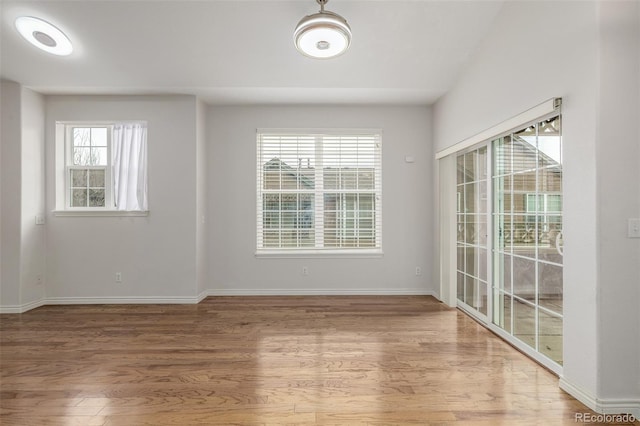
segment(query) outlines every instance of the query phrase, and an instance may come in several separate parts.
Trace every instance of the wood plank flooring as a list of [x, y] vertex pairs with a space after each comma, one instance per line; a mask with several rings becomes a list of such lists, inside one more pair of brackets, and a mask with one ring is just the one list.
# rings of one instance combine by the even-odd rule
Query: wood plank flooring
[[20, 315], [0, 315], [0, 424], [5, 425], [312, 425], [373, 425], [412, 424], [537, 425], [574, 424], [574, 413], [592, 412], [558, 388], [558, 379], [466, 316], [426, 296], [313, 296], [305, 297], [211, 297], [196, 305], [137, 305], [45, 306]]

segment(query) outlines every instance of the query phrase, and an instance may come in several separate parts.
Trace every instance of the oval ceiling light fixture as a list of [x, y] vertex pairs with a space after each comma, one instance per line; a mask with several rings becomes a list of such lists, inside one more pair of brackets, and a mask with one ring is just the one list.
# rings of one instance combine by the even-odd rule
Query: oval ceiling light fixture
[[312, 58], [323, 59], [331, 58], [341, 55], [349, 48], [352, 36], [351, 29], [346, 20], [341, 16], [335, 13], [329, 11], [325, 11], [324, 7], [328, 0], [315, 0], [321, 5], [321, 10], [317, 13], [306, 16], [300, 20], [295, 29], [294, 34], [294, 40], [297, 50], [304, 55]]
[[48, 22], [38, 18], [26, 16], [16, 18], [15, 24], [16, 28], [21, 35], [29, 42], [40, 49], [53, 54], [61, 56], [66, 56], [72, 54], [73, 48], [70, 40], [63, 32], [53, 25]]

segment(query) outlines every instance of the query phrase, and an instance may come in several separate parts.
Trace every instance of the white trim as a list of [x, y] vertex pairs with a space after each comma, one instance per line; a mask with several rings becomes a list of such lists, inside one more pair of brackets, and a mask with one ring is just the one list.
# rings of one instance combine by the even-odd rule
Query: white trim
[[0, 314], [20, 314], [47, 304], [45, 299], [41, 299], [36, 301], [31, 302], [21, 305], [12, 305], [0, 306]]
[[459, 194], [456, 190], [456, 156], [448, 156], [437, 162], [438, 171], [437, 176], [438, 200], [439, 204], [438, 208], [439, 250], [439, 284], [441, 299], [446, 305], [455, 309], [457, 302], [457, 269], [456, 265], [457, 253], [457, 229], [456, 198], [455, 194]]
[[85, 305], [103, 304], [107, 305], [130, 304], [197, 304], [203, 301], [206, 297], [213, 296], [279, 296], [316, 295], [320, 296], [327, 295], [377, 295], [381, 296], [408, 295], [432, 296], [438, 299], [438, 295], [433, 290], [405, 288], [406, 289], [208, 289], [193, 297], [188, 296], [158, 297], [154, 296], [146, 297], [52, 297], [21, 305], [10, 305], [0, 306], [0, 314], [20, 314], [39, 307], [49, 305]]
[[67, 217], [84, 217], [99, 216], [103, 217], [114, 216], [137, 217], [143, 217], [149, 215], [149, 211], [130, 211], [108, 210], [55, 210], [52, 212], [54, 216]]
[[206, 297], [210, 296], [210, 294], [211, 290], [207, 289], [198, 294], [197, 299], [196, 305], [197, 304], [203, 301]]
[[21, 305], [10, 305], [0, 306], [0, 314], [20, 314], [42, 306], [53, 305], [103, 304], [197, 304], [208, 295], [204, 293], [197, 297], [186, 297], [182, 296], [172, 297], [55, 297], [47, 298]]
[[368, 136], [372, 134], [378, 134], [382, 139], [383, 131], [381, 128], [256, 128], [256, 134], [277, 135], [288, 135], [311, 136], [322, 136], [326, 135], [331, 136], [337, 136], [341, 135], [352, 136], [356, 136], [361, 135]]
[[69, 125], [89, 127], [98, 127], [112, 125], [116, 123], [121, 124], [148, 124], [147, 120], [79, 120], [59, 120], [55, 122], [64, 125]]
[[255, 257], [258, 258], [381, 258], [385, 256], [382, 250], [369, 250], [365, 249], [355, 250], [346, 249], [342, 250], [306, 250], [302, 249], [290, 250], [272, 250], [265, 249], [255, 252]]
[[198, 298], [189, 296], [159, 297], [155, 296], [144, 297], [54, 297], [46, 299], [46, 305], [66, 305], [89, 304], [194, 304], [198, 303]]
[[406, 295], [429, 296], [438, 297], [433, 290], [404, 288], [405, 289], [327, 289], [323, 288], [315, 289], [247, 289], [229, 288], [227, 289], [209, 289], [207, 295], [210, 296], [299, 296], [303, 295], [316, 296], [336, 296], [361, 295], [393, 296]]
[[559, 385], [560, 389], [566, 392], [581, 402], [589, 408], [595, 411], [595, 408], [597, 405], [595, 396], [594, 396], [578, 387], [567, 381], [564, 376], [560, 376]]
[[444, 149], [437, 152], [435, 158], [438, 160], [447, 156], [469, 148], [476, 144], [488, 140], [522, 125], [523, 123], [527, 123], [558, 110], [562, 102], [562, 98], [551, 98], [546, 101], [504, 121], [494, 126]]
[[[112, 189], [113, 185], [112, 170], [112, 140], [114, 123], [104, 124], [76, 122], [64, 124], [64, 147], [65, 151], [64, 160], [64, 191], [65, 195], [64, 204], [64, 208], [73, 210], [71, 197], [71, 193], [72, 184], [70, 174], [70, 170], [77, 169], [104, 170], [105, 175], [104, 177], [105, 203], [104, 207], [91, 208], [87, 207], [86, 210], [107, 210], [114, 207]], [[103, 129], [107, 129], [106, 144], [106, 165], [78, 165], [74, 164], [74, 128]], [[94, 146], [90, 144], [89, 149], [91, 150]], [[92, 140], [91, 135], [88, 139]]]
[[569, 382], [561, 375], [559, 383], [560, 388], [572, 396], [597, 413], [606, 414], [630, 414], [634, 416], [636, 420], [640, 419], [640, 400], [626, 399], [599, 399], [587, 392]]

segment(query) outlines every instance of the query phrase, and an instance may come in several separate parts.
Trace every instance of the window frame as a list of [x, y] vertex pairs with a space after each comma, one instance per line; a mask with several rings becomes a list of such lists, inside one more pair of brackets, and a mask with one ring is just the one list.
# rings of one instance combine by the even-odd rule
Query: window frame
[[[338, 258], [350, 257], [355, 258], [383, 257], [382, 242], [382, 129], [256, 129], [256, 151], [257, 155], [256, 182], [257, 187], [256, 196], [256, 257], [313, 258], [321, 257]], [[264, 191], [264, 165], [262, 156], [263, 144], [262, 138], [266, 137], [287, 137], [314, 138], [315, 185], [313, 189], [299, 189], [289, 190], [281, 188], [276, 191]], [[261, 245], [264, 229], [264, 214], [263, 195], [278, 192], [283, 193], [311, 194], [314, 200], [313, 217], [313, 225], [309, 231], [315, 234], [313, 247], [268, 247]], [[325, 196], [329, 194], [360, 194], [364, 192], [372, 194], [374, 198], [373, 221], [374, 243], [372, 247], [324, 247], [324, 234], [326, 230], [324, 223], [325, 208], [324, 203]], [[352, 137], [358, 136], [373, 138], [376, 144], [374, 156], [373, 181], [373, 189], [358, 188], [350, 189], [324, 189], [324, 172], [322, 154], [325, 138]], [[335, 228], [339, 234], [345, 231]], [[345, 212], [336, 210], [337, 215]], [[357, 218], [359, 210], [354, 210]]]
[[[149, 216], [149, 210], [132, 211], [128, 210], [117, 210], [115, 205], [114, 194], [112, 147], [113, 128], [118, 121], [106, 121], [102, 120], [80, 121], [56, 121], [54, 135], [54, 163], [55, 177], [54, 181], [55, 193], [55, 207], [52, 213], [56, 216], [68, 216], [72, 217], [87, 216]], [[107, 166], [73, 166], [73, 128], [107, 128]], [[87, 206], [77, 207], [71, 207], [71, 173], [72, 169], [105, 169], [105, 207], [91, 207]]]
[[[102, 211], [115, 210], [113, 195], [112, 160], [112, 143], [113, 123], [106, 124], [86, 123], [69, 123], [65, 127], [65, 209], [72, 211]], [[87, 128], [91, 129], [104, 128], [107, 130], [106, 144], [107, 151], [106, 165], [95, 165], [83, 166], [74, 164], [74, 138], [73, 133], [75, 128]], [[104, 180], [105, 184], [105, 201], [104, 206], [100, 207], [82, 206], [72, 206], [72, 183], [71, 170], [105, 170]], [[88, 190], [91, 187], [87, 186]]]

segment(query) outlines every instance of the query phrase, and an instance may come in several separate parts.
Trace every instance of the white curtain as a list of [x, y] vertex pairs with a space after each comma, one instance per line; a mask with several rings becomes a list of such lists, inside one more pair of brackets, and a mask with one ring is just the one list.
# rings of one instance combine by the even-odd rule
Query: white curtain
[[132, 211], [148, 211], [147, 196], [147, 128], [145, 123], [116, 123], [113, 128], [112, 143], [112, 152], [114, 183], [114, 199], [117, 210]]

